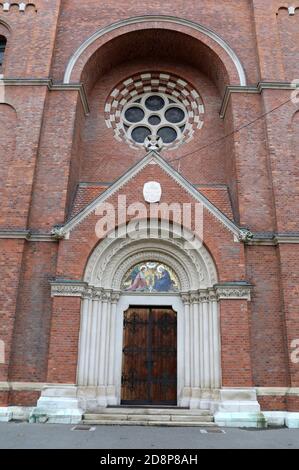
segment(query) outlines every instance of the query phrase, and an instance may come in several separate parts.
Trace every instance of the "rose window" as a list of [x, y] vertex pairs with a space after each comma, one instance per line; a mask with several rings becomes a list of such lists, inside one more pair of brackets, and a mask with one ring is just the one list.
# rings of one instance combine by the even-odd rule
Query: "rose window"
[[192, 140], [196, 129], [200, 129], [203, 124], [203, 118], [204, 108], [199, 94], [186, 82], [179, 78], [165, 74], [154, 74], [147, 73], [127, 80], [112, 92], [106, 103], [105, 110], [105, 118], [107, 126], [114, 129], [114, 136], [119, 141], [125, 140], [131, 147], [136, 148], [144, 147], [148, 149], [160, 149], [164, 148], [171, 149], [176, 148], [183, 143]]
[[188, 113], [185, 107], [176, 99], [171, 98], [164, 94], [147, 93], [141, 97], [133, 100], [124, 107], [121, 118], [123, 123], [124, 128], [129, 139], [138, 145], [147, 146], [147, 142], [152, 139], [156, 141], [159, 147], [172, 145], [176, 141], [180, 141], [188, 118]]

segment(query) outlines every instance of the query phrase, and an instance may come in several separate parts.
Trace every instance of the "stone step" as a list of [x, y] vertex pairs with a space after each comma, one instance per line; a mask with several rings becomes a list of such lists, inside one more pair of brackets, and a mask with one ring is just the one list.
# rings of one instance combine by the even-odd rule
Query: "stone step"
[[204, 416], [186, 415], [174, 415], [172, 416], [171, 417], [171, 421], [176, 422], [184, 422], [188, 421], [193, 422], [202, 422], [209, 423], [214, 422], [214, 418], [212, 415], [208, 416]]
[[217, 427], [215, 423], [209, 422], [205, 422], [177, 421], [178, 422], [170, 421], [156, 421], [144, 420], [140, 421], [134, 420], [129, 421], [123, 420], [111, 420], [113, 421], [105, 420], [87, 420], [83, 419], [82, 424], [91, 425], [112, 425], [135, 426], [150, 426], [185, 427], [205, 427], [203, 428], [212, 427]]
[[199, 416], [210, 416], [211, 412], [208, 410], [191, 409], [169, 408], [136, 408], [118, 407], [116, 408], [100, 408], [97, 412], [91, 413], [86, 412], [85, 416], [89, 416], [94, 417], [98, 415], [108, 414], [111, 415], [168, 415]]
[[180, 415], [158, 414], [154, 415], [140, 414], [125, 414], [87, 414], [82, 418], [86, 421], [121, 421], [149, 421], [178, 422], [182, 421], [184, 422], [188, 421], [193, 422], [213, 422], [213, 416], [187, 415]]

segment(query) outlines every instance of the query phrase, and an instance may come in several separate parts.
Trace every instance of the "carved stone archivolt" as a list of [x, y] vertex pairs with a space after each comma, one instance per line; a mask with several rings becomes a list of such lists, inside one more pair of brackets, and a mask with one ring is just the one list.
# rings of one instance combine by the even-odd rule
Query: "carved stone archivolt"
[[182, 237], [181, 228], [173, 225], [167, 233], [168, 228], [162, 226], [157, 230], [157, 234], [151, 234], [151, 238], [136, 239], [133, 234], [126, 232], [127, 227], [124, 227], [119, 230], [116, 238], [107, 238], [96, 247], [88, 262], [85, 273], [84, 280], [89, 284], [106, 288], [120, 289], [121, 282], [123, 277], [130, 267], [140, 262], [150, 259], [155, 259], [170, 266], [176, 273], [180, 281], [181, 287], [183, 291], [212, 287], [217, 281], [217, 275], [215, 266], [210, 255], [204, 246], [200, 244], [193, 249], [186, 249], [186, 245], [192, 237], [187, 234], [185, 239]]

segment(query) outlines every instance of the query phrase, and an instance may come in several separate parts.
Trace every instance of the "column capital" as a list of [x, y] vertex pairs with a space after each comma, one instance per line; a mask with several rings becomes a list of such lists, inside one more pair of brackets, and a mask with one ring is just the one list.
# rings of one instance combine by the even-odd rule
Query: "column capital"
[[189, 305], [191, 300], [190, 297], [190, 293], [186, 292], [185, 293], [181, 293], [181, 298], [183, 302], [185, 305]]
[[232, 283], [228, 283], [218, 284], [214, 286], [218, 301], [219, 300], [244, 300], [251, 301], [251, 295], [252, 285], [245, 282], [234, 282]]
[[50, 282], [51, 288], [51, 297], [83, 297], [88, 287], [87, 283], [79, 281], [63, 280], [56, 280]]
[[111, 299], [112, 303], [115, 303], [115, 305], [118, 301], [120, 297], [121, 293], [121, 291], [112, 291], [111, 294]]

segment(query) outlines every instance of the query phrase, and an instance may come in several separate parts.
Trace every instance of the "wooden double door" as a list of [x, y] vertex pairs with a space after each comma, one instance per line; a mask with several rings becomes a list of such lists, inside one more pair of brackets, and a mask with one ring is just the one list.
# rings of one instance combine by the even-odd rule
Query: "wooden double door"
[[124, 314], [122, 380], [122, 404], [133, 405], [177, 405], [177, 314], [169, 307], [131, 307]]

